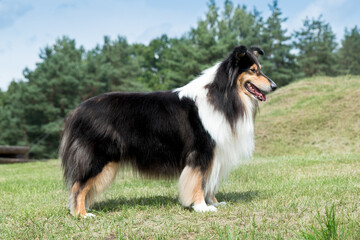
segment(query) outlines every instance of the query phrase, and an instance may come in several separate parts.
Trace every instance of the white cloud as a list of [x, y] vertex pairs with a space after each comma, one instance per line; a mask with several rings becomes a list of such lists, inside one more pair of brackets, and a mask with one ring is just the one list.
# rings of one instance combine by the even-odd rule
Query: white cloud
[[143, 33], [136, 37], [136, 38], [135, 42], [148, 43], [153, 39], [159, 37], [163, 34], [168, 34], [172, 32], [172, 24], [170, 23], [164, 23], [159, 25], [150, 27], [146, 29]]
[[303, 26], [303, 22], [307, 17], [311, 19], [313, 18], [317, 19], [321, 14], [326, 22], [329, 22], [332, 27], [333, 31], [338, 35], [336, 36], [342, 36], [343, 32], [343, 24], [337, 24], [337, 21], [341, 20], [344, 15], [342, 9], [345, 4], [349, 2], [349, 0], [317, 0], [310, 3], [305, 9], [301, 11], [293, 17], [288, 19], [290, 20], [284, 24], [284, 27], [288, 29], [290, 33], [295, 30], [299, 30]]
[[14, 1], [0, 1], [0, 29], [4, 28], [9, 27], [16, 21], [16, 19], [24, 15], [32, 9], [32, 5], [31, 5], [27, 3], [22, 3], [12, 0]]
[[307, 17], [312, 18], [316, 18], [320, 15], [323, 15], [331, 12], [338, 11], [341, 6], [348, 0], [318, 0], [314, 2], [310, 4], [309, 4], [307, 8], [298, 14], [297, 20], [302, 20], [306, 18]]

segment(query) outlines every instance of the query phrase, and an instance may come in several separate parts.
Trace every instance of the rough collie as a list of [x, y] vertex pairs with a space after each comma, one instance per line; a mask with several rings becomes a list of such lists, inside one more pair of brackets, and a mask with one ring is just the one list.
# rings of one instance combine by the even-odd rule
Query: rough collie
[[257, 101], [266, 101], [265, 94], [275, 90], [277, 85], [261, 71], [258, 55], [263, 55], [263, 50], [257, 46], [248, 49], [244, 46], [239, 46], [223, 61], [204, 71], [200, 76], [183, 87], [170, 91], [143, 93], [128, 93], [112, 92], [91, 98], [80, 104], [67, 118], [60, 151], [65, 180], [69, 187], [69, 206], [71, 214], [89, 217], [94, 215], [86, 212], [95, 199], [114, 179], [119, 167], [130, 164], [140, 173], [152, 177], [170, 177], [179, 176], [179, 198], [182, 206], [190, 206], [197, 212], [217, 211], [216, 206], [220, 204], [215, 197], [219, 184], [223, 178], [243, 160], [251, 157], [254, 149], [254, 119], [258, 106]]

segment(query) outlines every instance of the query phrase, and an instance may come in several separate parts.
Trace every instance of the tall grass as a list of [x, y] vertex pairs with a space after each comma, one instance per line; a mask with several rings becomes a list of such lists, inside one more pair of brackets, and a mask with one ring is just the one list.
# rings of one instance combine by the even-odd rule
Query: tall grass
[[309, 231], [308, 232], [304, 231], [302, 233], [303, 238], [306, 240], [318, 240], [322, 239], [325, 240], [330, 239], [334, 240], [341, 239], [345, 239], [346, 237], [345, 235], [341, 237], [339, 235], [338, 230], [339, 226], [339, 222], [336, 218], [335, 207], [333, 204], [330, 208], [326, 207], [325, 210], [325, 214], [323, 217], [318, 210], [318, 212], [316, 217], [317, 225], [313, 225], [311, 226]]

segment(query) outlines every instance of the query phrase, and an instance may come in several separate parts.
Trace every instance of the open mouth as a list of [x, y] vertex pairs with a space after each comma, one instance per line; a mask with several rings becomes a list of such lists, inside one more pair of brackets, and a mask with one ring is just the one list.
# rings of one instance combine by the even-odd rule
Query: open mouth
[[260, 90], [253, 84], [249, 82], [248, 81], [245, 85], [245, 88], [253, 95], [259, 100], [262, 101], [266, 101], [266, 97], [264, 93]]

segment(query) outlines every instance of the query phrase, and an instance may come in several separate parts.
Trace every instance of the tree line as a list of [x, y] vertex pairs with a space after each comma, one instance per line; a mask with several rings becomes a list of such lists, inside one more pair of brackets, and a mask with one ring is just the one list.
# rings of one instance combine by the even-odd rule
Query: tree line
[[344, 74], [360, 75], [360, 59], [359, 55], [360, 41], [360, 29], [356, 26], [350, 30], [346, 29], [340, 46], [337, 44], [335, 35], [330, 26], [321, 16], [315, 19], [304, 18], [303, 26], [299, 30], [289, 33], [281, 26], [287, 19], [283, 16], [277, 0], [273, 1], [269, 6], [271, 13], [267, 19], [263, 18], [261, 13], [255, 9], [251, 11], [243, 5], [234, 6], [231, 0], [225, 0], [224, 5], [221, 9], [211, 0], [208, 4], [208, 9], [204, 17], [191, 29], [180, 37], [170, 37], [165, 34], [152, 40], [147, 44], [136, 43], [132, 44], [128, 43], [125, 37], [120, 36], [114, 40], [104, 36], [104, 43], [86, 51], [82, 46], [78, 47], [75, 40], [65, 36], [58, 39], [54, 45], [48, 46], [41, 50], [39, 56], [41, 60], [34, 70], [23, 69], [24, 80], [11, 82], [6, 92], [0, 91], [0, 145], [31, 145], [30, 156], [34, 158], [53, 158], [57, 156], [58, 145], [66, 116], [78, 104], [88, 98], [108, 91], [144, 91], [172, 89], [184, 85], [199, 75], [201, 71], [222, 59], [238, 45], [260, 45], [266, 53], [261, 60], [263, 71], [273, 79], [279, 86], [283, 86], [297, 79], [319, 75], [334, 76]]

